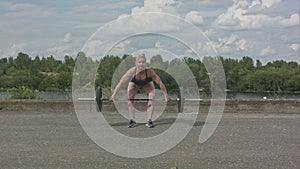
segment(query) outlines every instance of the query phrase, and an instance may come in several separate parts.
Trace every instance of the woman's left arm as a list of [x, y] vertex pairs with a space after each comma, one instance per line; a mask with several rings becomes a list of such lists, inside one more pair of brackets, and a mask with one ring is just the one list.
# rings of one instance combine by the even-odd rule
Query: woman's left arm
[[165, 97], [165, 99], [168, 103], [170, 100], [170, 98], [168, 94], [165, 86], [159, 76], [151, 69], [149, 69], [149, 74], [150, 76], [156, 84], [158, 84], [163, 93]]

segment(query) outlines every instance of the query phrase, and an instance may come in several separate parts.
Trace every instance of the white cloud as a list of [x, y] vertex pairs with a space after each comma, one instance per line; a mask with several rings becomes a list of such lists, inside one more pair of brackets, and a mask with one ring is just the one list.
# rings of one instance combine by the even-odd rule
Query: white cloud
[[[47, 52], [46, 56], [47, 55], [51, 55], [58, 59], [63, 59], [65, 55], [71, 56], [75, 56], [77, 55], [79, 51], [76, 50], [71, 48], [71, 47], [66, 45], [64, 46], [58, 46], [50, 48], [46, 50]], [[45, 53], [42, 54], [38, 53], [36, 54], [39, 55], [45, 55]]]
[[71, 41], [71, 33], [66, 33], [61, 41], [66, 43], [70, 43]]
[[54, 47], [47, 50], [49, 53], [54, 53], [58, 55], [56, 56], [63, 56], [67, 54], [68, 54], [69, 48], [68, 46], [61, 46], [57, 47]]
[[184, 4], [186, 4], [192, 7], [206, 7], [213, 8], [222, 7], [232, 4], [232, 1], [228, 0], [190, 0], [188, 1], [184, 1]]
[[192, 12], [187, 13], [185, 17], [185, 19], [194, 24], [198, 25], [203, 23], [203, 19], [199, 12], [195, 11], [190, 11]]
[[2, 14], [1, 17], [6, 17], [14, 20], [8, 20], [11, 21], [21, 21], [19, 20], [15, 20], [13, 19], [21, 18], [25, 20], [32, 21], [39, 18], [51, 17], [55, 16], [59, 16], [58, 11], [52, 8], [43, 10], [44, 9], [39, 8], [39, 6], [33, 4], [27, 3], [20, 3], [6, 2], [8, 3], [3, 3], [5, 4], [4, 7], [5, 10], [9, 11]]
[[236, 43], [239, 49], [241, 49], [243, 51], [247, 51], [253, 47], [254, 42], [245, 40], [246, 39], [240, 39], [240, 40], [236, 42], [238, 43]]
[[[34, 55], [37, 53], [41, 55], [45, 55], [49, 54], [56, 56], [60, 55], [62, 53], [53, 53], [62, 51], [63, 49], [58, 50], [57, 48], [48, 49], [52, 46], [56, 46], [57, 42], [72, 43], [73, 46], [69, 46], [69, 52], [65, 51], [65, 53], [73, 53], [73, 50], [80, 48], [89, 36], [100, 26], [119, 15], [120, 11], [138, 3], [135, 2], [130, 2], [124, 1], [113, 3], [99, 3], [92, 5], [90, 4], [94, 2], [75, 2], [69, 3], [57, 1], [49, 3], [41, 3], [29, 1], [19, 3], [6, 0], [0, 1], [0, 21], [1, 23], [0, 32], [6, 32], [0, 34], [1, 53], [13, 54], [12, 49], [5, 49], [2, 47], [11, 45], [14, 46], [21, 44], [17, 42], [27, 42], [28, 44], [33, 50], [27, 51], [29, 55]], [[75, 32], [76, 36], [70, 33], [69, 32]], [[22, 52], [26, 52], [20, 47], [19, 47]], [[80, 3], [77, 7], [74, 3]], [[64, 38], [60, 36], [64, 33]]]
[[[147, 12], [166, 13], [178, 16], [177, 9], [179, 6], [180, 8], [181, 3], [177, 1], [173, 0], [144, 0], [144, 6], [140, 7], [136, 7], [132, 8], [131, 13], [131, 14], [136, 16], [134, 16], [133, 22], [134, 20], [138, 22], [140, 22], [135, 24], [136, 25], [141, 25], [144, 23], [149, 23], [150, 20], [152, 22], [150, 23], [155, 23], [159, 24], [159, 30], [160, 29], [173, 29], [174, 25], [175, 27], [177, 26], [172, 23], [168, 22], [166, 23], [162, 22], [164, 21], [163, 17], [155, 16], [151, 17], [151, 15], [148, 16], [150, 16], [149, 18], [145, 18], [145, 15], [141, 16], [141, 18], [137, 18], [139, 17], [139, 15], [135, 15], [136, 14]], [[145, 26], [150, 26], [146, 24], [145, 24]], [[157, 27], [158, 25], [153, 25]]]
[[249, 8], [252, 8], [256, 6], [261, 6], [261, 0], [255, 0], [253, 2], [252, 0], [251, 6], [250, 4]]
[[6, 1], [1, 1], [0, 4], [3, 9], [10, 11], [20, 11], [37, 9], [37, 6], [27, 3], [14, 3]]
[[262, 0], [262, 4], [261, 4], [263, 7], [270, 8], [270, 7], [278, 5], [281, 1], [282, 0]]
[[218, 52], [218, 53], [223, 54], [236, 53], [236, 52], [240, 53], [244, 53], [248, 51], [252, 48], [255, 43], [255, 42], [240, 38], [238, 35], [232, 34], [228, 37], [219, 38], [217, 42], [213, 42], [212, 44], [214, 47]]
[[17, 44], [12, 44], [9, 48], [5, 49], [2, 54], [4, 56], [15, 56], [20, 52], [25, 52], [25, 50], [27, 46], [27, 44], [25, 43], [15, 43]]
[[[182, 31], [184, 27], [177, 27], [181, 20], [168, 20], [155, 14], [154, 18], [150, 13], [147, 17], [138, 14], [145, 12], [167, 13], [184, 18], [197, 26], [204, 31], [215, 47], [222, 55], [227, 54], [231, 56], [237, 57], [244, 54], [255, 57], [259, 54], [264, 55], [272, 53], [276, 50], [276, 56], [273, 54], [275, 60], [279, 56], [288, 56], [287, 52], [291, 52], [291, 55], [299, 60], [299, 42], [299, 3], [292, 0], [202, 0], [162, 0], [116, 1], [75, 1], [71, 3], [59, 1], [40, 3], [36, 1], [27, 1], [23, 2], [14, 0], [2, 0], [0, 3], [0, 20], [1, 24], [0, 31], [0, 53], [3, 54], [14, 56], [19, 52], [29, 52], [29, 56], [44, 55], [49, 55], [58, 56], [67, 53], [72, 53], [75, 48], [78, 51], [90, 36], [100, 27], [111, 22], [118, 18], [127, 18], [115, 25], [109, 31], [122, 34], [124, 35], [124, 31], [129, 32], [128, 36], [133, 35], [141, 29], [147, 31], [157, 31], [166, 35], [174, 31], [182, 33], [182, 37], [189, 37], [186, 39], [193, 39], [192, 43], [195, 44], [200, 40], [194, 39], [192, 33]], [[120, 52], [125, 48], [136, 47], [130, 49], [134, 50], [148, 46], [166, 49], [171, 46], [162, 40], [147, 42], [141, 40], [129, 43], [119, 44], [116, 48]], [[95, 54], [99, 53], [101, 42], [94, 42], [88, 45], [94, 46], [89, 49], [95, 49]], [[205, 51], [211, 51], [211, 48], [204, 43], [199, 46]], [[103, 41], [114, 39], [118, 40], [118, 35], [113, 34]], [[177, 50], [185, 51], [177, 47]], [[266, 47], [264, 50], [261, 46]]]
[[130, 47], [131, 42], [128, 40], [124, 40], [126, 41], [123, 41], [119, 43], [114, 47], [113, 48], [111, 52], [110, 50], [110, 54], [118, 56], [121, 56], [125, 54], [126, 53], [126, 49], [129, 47]]
[[300, 49], [300, 44], [291, 44], [289, 47], [296, 52], [297, 51]]
[[[287, 27], [291, 26], [300, 25], [299, 20], [299, 14], [297, 13], [291, 15], [290, 18], [286, 18], [283, 16], [272, 16], [264, 13], [264, 9], [269, 8], [275, 8], [280, 5], [281, 0], [263, 0], [262, 3], [260, 1], [256, 0], [251, 3], [245, 1], [236, 1], [233, 5], [228, 8], [226, 12], [218, 16], [215, 24], [221, 28], [228, 29], [257, 29], [262, 28], [268, 26], [280, 26]], [[253, 8], [258, 8], [255, 10], [251, 9]]]
[[265, 56], [275, 54], [276, 52], [275, 48], [270, 48], [272, 47], [268, 46], [267, 47], [261, 50], [259, 54], [259, 56]]
[[155, 47], [157, 48], [161, 48], [162, 47], [161, 42], [160, 43], [159, 41], [155, 43]]
[[193, 51], [190, 49], [188, 49], [184, 51], [184, 55], [188, 55], [188, 56], [193, 54]]
[[300, 23], [299, 14], [297, 13], [293, 14], [290, 16], [291, 17], [286, 19], [282, 18], [279, 22], [279, 24], [280, 24], [285, 27], [295, 26], [300, 25]]
[[[143, 6], [139, 7], [138, 6], [131, 9], [131, 14], [125, 14], [119, 15], [118, 19], [114, 25], [111, 29], [112, 33], [113, 31], [117, 34], [121, 34], [125, 32], [124, 31], [130, 34], [142, 29], [152, 31], [164, 31], [166, 32], [176, 30], [178, 29], [178, 23], [180, 22], [179, 18], [174, 20], [166, 19], [164, 14], [168, 14], [178, 16], [177, 9], [181, 3], [173, 0], [145, 0]], [[119, 28], [125, 28], [121, 30]], [[155, 15], [150, 13], [155, 13]], [[158, 15], [161, 13], [163, 15]]]
[[[97, 50], [101, 50], [101, 48], [100, 48], [103, 44], [105, 42], [103, 42], [99, 40], [89, 40], [84, 46], [84, 50], [83, 52], [87, 53], [85, 54], [89, 54], [91, 55], [87, 57], [96, 56], [98, 56], [96, 55], [100, 52]], [[108, 49], [105, 49], [105, 51], [108, 51]]]
[[142, 7], [138, 7], [132, 8], [132, 13], [147, 12], [166, 12], [174, 14], [178, 13], [176, 11], [176, 7], [178, 7], [182, 4], [180, 2], [172, 0], [144, 0], [144, 6]]

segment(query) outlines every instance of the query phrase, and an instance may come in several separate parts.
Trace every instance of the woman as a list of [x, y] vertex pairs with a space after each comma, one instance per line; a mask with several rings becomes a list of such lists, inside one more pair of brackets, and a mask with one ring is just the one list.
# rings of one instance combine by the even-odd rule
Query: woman
[[154, 107], [153, 102], [154, 104], [155, 94], [155, 89], [153, 81], [157, 84], [158, 84], [164, 95], [166, 103], [170, 101], [170, 98], [164, 85], [159, 76], [150, 68], [146, 68], [146, 58], [144, 54], [141, 54], [137, 56], [135, 63], [135, 67], [130, 68], [122, 77], [116, 87], [112, 95], [109, 100], [113, 102], [121, 86], [125, 83], [130, 79], [131, 79], [128, 85], [127, 91], [128, 99], [128, 110], [130, 114], [130, 121], [128, 125], [129, 128], [134, 127], [136, 126], [135, 117], [135, 113], [134, 111], [135, 109], [133, 105], [133, 100], [139, 88], [140, 87], [144, 87], [143, 88], [149, 99], [147, 107], [147, 121], [146, 126], [150, 128], [154, 127], [152, 120], [151, 121]]

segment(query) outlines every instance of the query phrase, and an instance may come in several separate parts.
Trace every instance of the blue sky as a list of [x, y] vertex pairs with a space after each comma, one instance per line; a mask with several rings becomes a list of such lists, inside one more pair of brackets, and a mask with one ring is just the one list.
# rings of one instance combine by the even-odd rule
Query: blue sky
[[[16, 56], [20, 52], [26, 53], [33, 57], [38, 56], [47, 56], [52, 55], [58, 59], [62, 59], [66, 54], [75, 57], [90, 37], [95, 32], [102, 26], [121, 17], [143, 12], [157, 12], [168, 13], [182, 18], [192, 23], [202, 31], [207, 37], [211, 41], [211, 45], [216, 49], [219, 55], [236, 59], [240, 59], [244, 56], [249, 56], [255, 59], [259, 59], [264, 63], [276, 60], [296, 61], [300, 64], [300, 28], [299, 19], [300, 5], [298, 0], [144, 0], [133, 0], [129, 1], [113, 0], [109, 1], [99, 0], [54, 0], [50, 1], [30, 0], [0, 0], [0, 57]], [[129, 40], [118, 46], [119, 49], [131, 47], [128, 44], [134, 44]], [[163, 46], [164, 41], [160, 39], [156, 39], [155, 47]], [[170, 29], [177, 25], [168, 25]], [[156, 23], [162, 23], [158, 19]], [[123, 50], [119, 50], [120, 55]], [[143, 21], [147, 22], [147, 18]]]

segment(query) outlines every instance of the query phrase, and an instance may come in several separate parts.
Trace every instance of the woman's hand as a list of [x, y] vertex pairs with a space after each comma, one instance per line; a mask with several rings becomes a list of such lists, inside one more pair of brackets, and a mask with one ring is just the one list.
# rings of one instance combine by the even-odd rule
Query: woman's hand
[[165, 100], [166, 102], [170, 102], [170, 98], [168, 94], [166, 95], [165, 96]]
[[115, 96], [113, 95], [111, 96], [110, 96], [109, 100], [110, 102], [114, 102], [115, 98]]

